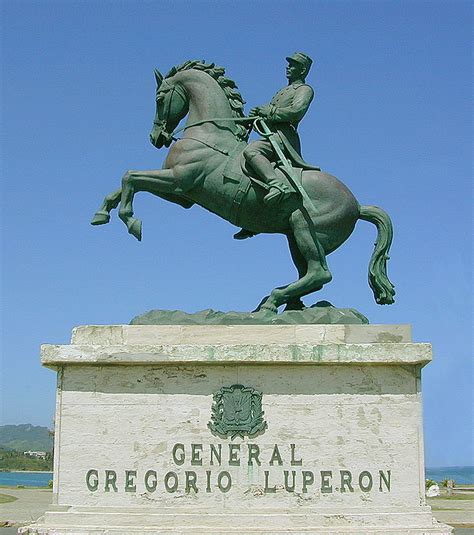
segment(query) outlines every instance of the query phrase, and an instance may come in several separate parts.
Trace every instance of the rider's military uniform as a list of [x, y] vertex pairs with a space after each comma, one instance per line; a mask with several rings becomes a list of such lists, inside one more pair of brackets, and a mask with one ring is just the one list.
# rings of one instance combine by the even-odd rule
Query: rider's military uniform
[[[301, 148], [299, 136], [297, 132], [297, 128], [299, 123], [306, 113], [314, 96], [314, 90], [306, 83], [297, 82], [289, 85], [277, 92], [270, 102], [270, 111], [266, 119], [267, 124], [272, 131], [279, 134], [279, 140], [284, 151], [297, 166], [306, 167], [300, 162], [301, 154]], [[259, 140], [249, 145], [249, 150], [255, 150], [269, 159], [274, 159], [275, 155], [271, 143], [267, 140]], [[296, 155], [300, 156], [294, 161]]]
[[[302, 160], [300, 141], [297, 131], [298, 125], [306, 113], [314, 97], [314, 90], [304, 81], [312, 63], [311, 58], [302, 52], [297, 52], [293, 55], [285, 59], [291, 64], [298, 64], [304, 68], [305, 72], [297, 76], [294, 81], [276, 93], [269, 104], [255, 109], [262, 116], [270, 129], [277, 134], [273, 139], [279, 143], [282, 150], [294, 166], [306, 169], [320, 169], [311, 166]], [[275, 159], [274, 149], [268, 139], [263, 139], [250, 144], [244, 152], [245, 159], [272, 188], [281, 189], [281, 185], [269, 166], [269, 162]], [[274, 193], [266, 196], [264, 201], [268, 198], [278, 196]]]
[[[311, 166], [305, 162], [301, 156], [301, 150], [300, 141], [297, 129], [299, 123], [306, 113], [314, 97], [314, 90], [303, 81], [313, 62], [305, 53], [297, 52], [292, 56], [286, 58], [289, 63], [297, 63], [304, 67], [304, 72], [294, 78], [294, 81], [276, 93], [268, 105], [256, 108], [254, 112], [262, 117], [270, 130], [274, 133], [273, 140], [279, 144], [282, 151], [295, 167], [306, 169], [320, 169]], [[269, 187], [269, 191], [263, 199], [264, 204], [280, 201], [288, 195], [288, 188], [279, 180], [271, 162], [275, 161], [276, 155], [271, 142], [267, 139], [262, 139], [250, 144], [244, 151], [244, 156], [247, 162], [259, 176]], [[247, 229], [243, 229], [233, 236], [237, 239], [244, 239], [255, 234]]]

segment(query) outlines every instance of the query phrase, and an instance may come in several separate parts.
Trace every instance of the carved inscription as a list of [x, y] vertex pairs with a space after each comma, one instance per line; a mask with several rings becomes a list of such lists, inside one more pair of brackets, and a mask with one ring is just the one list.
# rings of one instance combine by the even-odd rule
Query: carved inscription
[[[167, 463], [167, 468], [161, 469], [150, 467], [144, 470], [122, 470], [91, 468], [85, 473], [85, 485], [90, 492], [144, 492], [153, 493], [161, 490], [167, 493], [183, 492], [188, 493], [209, 493], [216, 492], [227, 493], [239, 482], [240, 486], [258, 485], [264, 494], [272, 494], [282, 491], [290, 493], [304, 494], [317, 492], [323, 494], [338, 493], [371, 492], [391, 492], [391, 469], [385, 467], [368, 470], [351, 470], [347, 468], [330, 468], [306, 465], [295, 444], [280, 445], [276, 444], [263, 446], [253, 443], [217, 443], [204, 445], [200, 443], [176, 443], [172, 446]], [[242, 473], [258, 475], [261, 481], [242, 482]], [[242, 467], [247, 468], [243, 473]]]

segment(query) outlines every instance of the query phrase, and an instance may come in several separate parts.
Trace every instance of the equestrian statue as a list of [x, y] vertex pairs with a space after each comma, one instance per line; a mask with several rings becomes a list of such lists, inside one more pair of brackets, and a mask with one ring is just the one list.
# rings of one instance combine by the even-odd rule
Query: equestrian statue
[[[189, 209], [196, 203], [242, 229], [233, 238], [246, 239], [260, 233], [281, 233], [287, 237], [291, 255], [298, 272], [299, 279], [287, 285], [273, 289], [262, 301], [257, 310], [266, 309], [276, 313], [281, 305], [286, 305], [286, 310], [299, 310], [304, 308], [302, 297], [319, 290], [332, 279], [325, 257], [348, 239], [359, 219], [376, 224], [377, 238], [369, 266], [369, 283], [378, 304], [394, 303], [394, 288], [387, 275], [387, 261], [393, 233], [391, 221], [387, 213], [378, 207], [360, 205], [347, 187], [335, 177], [303, 161], [297, 127], [313, 100], [314, 90], [305, 82], [313, 61], [305, 53], [298, 52], [286, 58], [288, 84], [275, 95], [269, 104], [253, 108], [247, 118], [244, 113], [244, 101], [234, 82], [225, 76], [225, 69], [212, 63], [195, 60], [173, 67], [164, 78], [156, 69], [156, 113], [150, 137], [151, 142], [156, 148], [171, 147], [161, 170], [128, 170], [123, 177], [121, 188], [107, 196], [92, 221], [93, 226], [109, 223], [111, 210], [119, 206], [119, 216], [133, 236], [141, 240], [142, 222], [134, 217], [133, 202], [135, 193], [145, 191]], [[263, 139], [248, 143], [251, 130], [256, 131]], [[187, 116], [185, 126], [177, 128], [181, 120]], [[175, 137], [178, 132], [183, 132], [180, 140]]]

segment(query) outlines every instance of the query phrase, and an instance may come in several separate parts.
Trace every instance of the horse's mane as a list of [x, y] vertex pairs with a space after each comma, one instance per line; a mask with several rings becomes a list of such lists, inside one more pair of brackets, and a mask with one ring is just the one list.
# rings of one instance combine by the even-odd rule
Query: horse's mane
[[[229, 102], [233, 116], [237, 118], [245, 116], [244, 111], [244, 106], [245, 102], [237, 88], [236, 82], [224, 76], [225, 72], [225, 67], [217, 66], [213, 63], [207, 63], [203, 60], [188, 60], [182, 64], [171, 68], [171, 69], [164, 78], [170, 78], [179, 72], [193, 69], [202, 71], [210, 75], [221, 87]], [[250, 134], [243, 124], [236, 123], [237, 137], [242, 140], [247, 140]]]

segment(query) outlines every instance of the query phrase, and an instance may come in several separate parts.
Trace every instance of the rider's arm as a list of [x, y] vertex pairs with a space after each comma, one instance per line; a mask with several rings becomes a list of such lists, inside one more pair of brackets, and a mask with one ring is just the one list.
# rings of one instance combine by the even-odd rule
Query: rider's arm
[[291, 105], [283, 107], [278, 107], [271, 105], [268, 117], [271, 121], [278, 122], [299, 122], [305, 114], [314, 96], [314, 92], [312, 88], [306, 85], [302, 85], [296, 89]]

